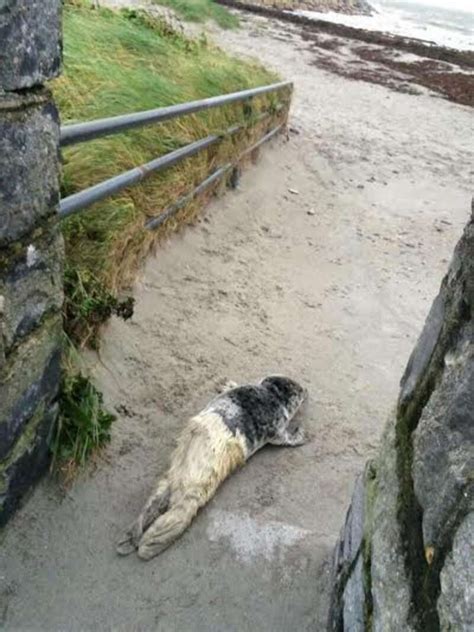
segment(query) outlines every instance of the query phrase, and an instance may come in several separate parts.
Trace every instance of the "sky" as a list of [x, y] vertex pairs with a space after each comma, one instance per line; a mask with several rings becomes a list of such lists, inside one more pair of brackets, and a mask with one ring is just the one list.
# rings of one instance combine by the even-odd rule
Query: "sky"
[[398, 0], [399, 2], [423, 4], [431, 6], [436, 6], [451, 9], [458, 9], [468, 11], [472, 11], [474, 16], [474, 0]]

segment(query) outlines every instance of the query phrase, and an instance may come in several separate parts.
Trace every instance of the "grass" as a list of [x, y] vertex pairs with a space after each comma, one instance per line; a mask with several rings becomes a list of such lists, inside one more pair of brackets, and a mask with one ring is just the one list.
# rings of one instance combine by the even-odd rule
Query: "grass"
[[103, 405], [103, 397], [93, 384], [90, 378], [80, 370], [81, 362], [73, 345], [66, 338], [65, 347], [63, 372], [59, 400], [59, 415], [51, 447], [53, 455], [51, 468], [60, 474], [63, 481], [67, 486], [73, 479], [77, 471], [81, 467], [109, 441], [111, 436], [111, 426], [115, 419], [114, 415], [106, 411]]
[[238, 18], [223, 7], [210, 0], [154, 0], [154, 3], [171, 8], [181, 17], [186, 20], [193, 22], [203, 22], [213, 19], [217, 24], [223, 28], [236, 28], [239, 24]]
[[[159, 107], [244, 89], [272, 82], [278, 79], [260, 66], [231, 58], [202, 39], [191, 40], [174, 31], [164, 22], [133, 11], [114, 12], [105, 9], [93, 10], [84, 0], [69, 0], [64, 7], [64, 73], [52, 86], [63, 123], [81, 121]], [[157, 231], [144, 231], [143, 226], [147, 218], [158, 215], [180, 195], [189, 191], [213, 169], [235, 155], [262, 131], [263, 124], [238, 135], [164, 172], [149, 177], [142, 185], [131, 188], [63, 222], [66, 251], [66, 280], [65, 325], [67, 333], [76, 344], [96, 344], [98, 327], [110, 314], [121, 310], [119, 294], [133, 282], [136, 272], [145, 256], [159, 239], [195, 216], [203, 200], [191, 204]], [[66, 196], [209, 134], [221, 132], [234, 123], [245, 121], [248, 114], [240, 103], [67, 148], [63, 153], [62, 195]], [[271, 95], [253, 100], [253, 113], [274, 106], [279, 97]]]

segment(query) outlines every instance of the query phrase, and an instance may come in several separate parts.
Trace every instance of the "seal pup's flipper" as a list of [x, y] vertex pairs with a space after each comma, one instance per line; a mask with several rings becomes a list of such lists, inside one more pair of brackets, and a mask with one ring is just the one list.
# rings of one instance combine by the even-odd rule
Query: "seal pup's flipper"
[[228, 380], [226, 379], [221, 381], [216, 385], [216, 389], [217, 393], [221, 395], [225, 393], [238, 387], [238, 383], [232, 380]]
[[198, 498], [198, 494], [193, 493], [184, 494], [182, 498], [175, 503], [172, 503], [168, 511], [159, 517], [149, 528], [144, 534], [139, 543], [138, 550], [138, 556], [144, 560], [148, 560], [162, 552], [180, 536], [190, 524], [197, 513], [200, 507], [204, 502]]
[[303, 445], [307, 442], [307, 438], [305, 433], [302, 428], [298, 428], [292, 431], [288, 430], [288, 427], [279, 431], [273, 438], [269, 439], [268, 444], [276, 446], [284, 446], [295, 447]]
[[138, 549], [139, 542], [143, 534], [153, 523], [160, 515], [166, 512], [169, 506], [171, 492], [168, 480], [164, 479], [159, 482], [154, 493], [150, 496], [141, 513], [138, 517], [127, 530], [121, 540], [117, 543], [116, 550], [119, 555], [127, 555]]

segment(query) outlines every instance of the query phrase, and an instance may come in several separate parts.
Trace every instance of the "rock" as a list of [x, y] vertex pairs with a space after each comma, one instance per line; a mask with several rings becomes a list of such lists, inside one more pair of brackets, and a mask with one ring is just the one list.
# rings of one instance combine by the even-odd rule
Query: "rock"
[[0, 248], [20, 239], [33, 229], [39, 222], [51, 216], [56, 212], [59, 199], [59, 190], [57, 148], [59, 129], [58, 113], [47, 92], [36, 92], [25, 95], [0, 95], [0, 206], [2, 210], [0, 217]]
[[21, 247], [19, 243], [14, 253], [4, 265], [4, 273], [0, 279], [0, 296], [2, 296], [2, 334], [4, 341], [5, 352], [9, 351], [11, 347], [35, 329], [47, 314], [61, 311], [63, 299], [62, 258], [63, 248], [63, 241], [58, 227], [44, 235], [39, 232]]
[[371, 514], [371, 494], [367, 492], [372, 488], [375, 474], [374, 464], [369, 461], [363, 474], [356, 479], [350, 507], [346, 515], [346, 520], [333, 556], [332, 579], [333, 587], [328, 618], [328, 630], [332, 631], [347, 630], [353, 630], [348, 625], [360, 620], [364, 621], [365, 614], [365, 584], [363, 576], [363, 557], [362, 542], [367, 516]]
[[396, 418], [392, 416], [385, 431], [377, 461], [377, 492], [374, 504], [373, 525], [371, 553], [371, 574], [373, 607], [372, 622], [372, 632], [412, 632], [414, 629], [410, 620], [411, 589], [404, 558], [405, 550], [399, 523], [397, 517], [400, 488], [397, 473], [397, 460], [395, 430]]
[[468, 632], [474, 629], [474, 512], [471, 512], [464, 520], [458, 529], [454, 539], [452, 550], [446, 561], [440, 576], [441, 584], [441, 594], [438, 600], [438, 608], [441, 632], [450, 632], [455, 631]]
[[295, 189], [291, 188], [290, 189], [289, 187], [288, 192], [294, 195], [298, 195], [299, 193], [299, 191]]
[[[424, 378], [430, 364], [437, 364], [431, 362], [434, 350], [437, 346], [437, 361], [441, 363], [451, 341], [451, 334], [458, 326], [460, 321], [464, 320], [463, 313], [474, 310], [474, 216], [467, 226], [462, 237], [455, 250], [449, 271], [442, 283], [440, 291], [432, 306], [421, 335], [414, 350], [411, 355], [401, 383], [400, 402], [405, 406], [411, 399], [416, 389]], [[465, 283], [458, 282], [461, 277], [465, 279]], [[438, 344], [441, 334], [443, 340]]]
[[311, 209], [307, 211], [307, 215], [312, 216], [316, 215], [315, 214], [315, 210], [313, 209]]
[[419, 383], [425, 374], [428, 367], [434, 350], [438, 341], [443, 326], [445, 313], [445, 292], [441, 291], [433, 303], [422, 332], [419, 338], [415, 348], [411, 355], [403, 376], [401, 381], [400, 402], [407, 403], [414, 393]]
[[60, 375], [60, 338], [62, 330], [62, 319], [60, 314], [45, 322], [41, 328], [19, 347], [16, 353], [11, 355], [0, 368], [0, 464], [13, 448], [15, 443], [29, 421], [37, 412], [48, 407], [55, 398], [58, 392]]
[[413, 474], [415, 494], [423, 510], [423, 538], [425, 549], [432, 546], [435, 555], [450, 531], [452, 522], [456, 520], [457, 513], [465, 505], [464, 496], [472, 485], [472, 473], [474, 469], [474, 327], [472, 323], [464, 329], [455, 348], [446, 358], [442, 377], [423, 410], [420, 420], [414, 435], [414, 451]]
[[58, 413], [58, 404], [53, 404], [49, 409], [40, 411], [32, 418], [28, 427], [7, 460], [0, 462], [0, 528], [4, 526], [11, 514], [16, 510], [25, 494], [29, 489], [46, 471], [50, 460], [50, 447], [52, 435]]
[[365, 599], [363, 569], [363, 560], [362, 555], [359, 555], [356, 565], [346, 585], [343, 596], [343, 616], [344, 630], [352, 632], [365, 632]]
[[364, 476], [360, 474], [356, 481], [350, 507], [346, 517], [346, 521], [342, 538], [343, 540], [343, 562], [351, 565], [354, 560], [359, 551], [362, 542], [364, 523], [364, 505], [365, 499]]
[[59, 74], [61, 58], [61, 0], [3, 0], [0, 4], [0, 57], [2, 61], [0, 65], [0, 89], [7, 91], [27, 88], [39, 85]]
[[60, 363], [62, 336], [62, 240], [58, 226], [59, 180], [59, 117], [50, 92], [41, 85], [58, 74], [61, 55], [61, 11], [63, 3], [59, 0], [0, 0], [0, 527], [4, 524], [19, 503], [22, 496], [45, 469], [49, 461], [49, 442], [57, 415], [56, 401], [60, 380]]

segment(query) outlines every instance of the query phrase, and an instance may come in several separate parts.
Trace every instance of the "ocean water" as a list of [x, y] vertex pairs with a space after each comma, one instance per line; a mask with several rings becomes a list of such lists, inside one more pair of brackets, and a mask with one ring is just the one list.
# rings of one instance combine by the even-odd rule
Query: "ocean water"
[[440, 0], [431, 3], [427, 0], [418, 2], [405, 0], [368, 0], [374, 9], [374, 14], [370, 16], [364, 16], [346, 15], [333, 12], [323, 13], [307, 11], [296, 12], [311, 18], [327, 20], [363, 29], [387, 32], [394, 34], [415, 38], [441, 45], [462, 50], [474, 50], [474, 0], [472, 0], [472, 9], [470, 0], [453, 2], [445, 1], [450, 7], [440, 6]]

